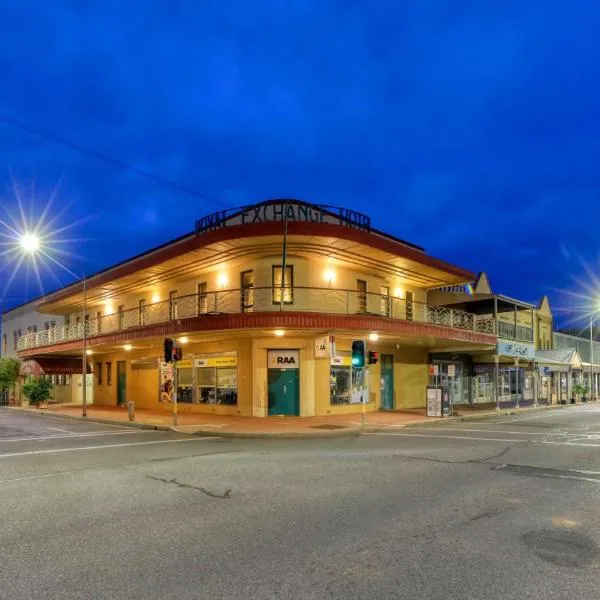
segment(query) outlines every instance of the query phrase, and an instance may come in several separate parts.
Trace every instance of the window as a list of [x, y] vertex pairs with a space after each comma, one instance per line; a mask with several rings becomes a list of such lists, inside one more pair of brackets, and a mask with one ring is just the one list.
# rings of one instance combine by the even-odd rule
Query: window
[[218, 356], [199, 358], [195, 360], [196, 368], [196, 402], [204, 404], [237, 405], [237, 356], [233, 355], [220, 355]]
[[33, 333], [37, 333], [38, 332], [38, 328], [37, 325], [33, 325], [32, 330]]
[[68, 326], [69, 324], [70, 326], [70, 316], [68, 315], [67, 314], [64, 318], [64, 324]]
[[197, 284], [197, 310], [198, 314], [206, 314], [208, 311], [208, 305], [207, 282], [202, 282]]
[[112, 363], [110, 362], [106, 362], [106, 384], [111, 386], [112, 382]]
[[124, 305], [119, 305], [118, 308], [118, 329], [122, 329], [124, 325]]
[[71, 376], [72, 375], [68, 374], [66, 376], [65, 374], [64, 384], [67, 385], [71, 385]]
[[47, 322], [44, 322], [44, 330], [47, 331], [49, 330], [50, 326], [50, 325], [49, 321], [45, 321]]
[[358, 312], [366, 312], [367, 308], [367, 283], [365, 280], [357, 279], [357, 298]]
[[18, 329], [18, 336], [19, 338], [22, 337], [22, 330], [20, 329]]
[[146, 324], [146, 300], [144, 299], [140, 299], [138, 305], [138, 321], [140, 326], [142, 326]]
[[174, 290], [169, 293], [169, 320], [177, 319], [178, 317], [176, 290]]
[[330, 365], [330, 401], [331, 405], [369, 403], [369, 368], [355, 369], [351, 368], [351, 353], [342, 351], [331, 360], [336, 362]]
[[406, 303], [406, 320], [411, 321], [413, 320], [413, 293], [409, 291], [407, 291], [405, 295]]
[[282, 299], [282, 286], [283, 288], [283, 303], [288, 304], [293, 304], [293, 265], [286, 265], [285, 270], [285, 277], [282, 285], [282, 265], [272, 265], [272, 300], [273, 304], [280, 304]]
[[50, 323], [50, 328], [53, 329], [56, 327], [56, 322], [55, 320], [51, 320]]
[[253, 286], [254, 288], [253, 270], [241, 272], [241, 312], [252, 312], [254, 301], [254, 293]]
[[97, 311], [96, 314], [96, 331], [99, 335], [100, 334], [102, 330], [102, 315], [101, 311]]
[[13, 350], [17, 351], [18, 337], [17, 331], [13, 331]]
[[96, 369], [97, 383], [98, 385], [102, 385], [102, 366], [103, 366], [102, 362], [97, 362], [96, 365]]
[[31, 334], [32, 332], [32, 327], [30, 326], [28, 326], [27, 331], [28, 334]]
[[3, 353], [6, 353], [7, 351], [7, 333], [3, 334], [3, 338], [2, 345], [3, 343], [2, 349], [3, 347]]
[[381, 286], [381, 290], [380, 305], [381, 314], [385, 316], [390, 316], [390, 290], [388, 286]]
[[177, 401], [183, 403], [193, 403], [193, 360], [185, 359], [176, 364], [177, 382]]

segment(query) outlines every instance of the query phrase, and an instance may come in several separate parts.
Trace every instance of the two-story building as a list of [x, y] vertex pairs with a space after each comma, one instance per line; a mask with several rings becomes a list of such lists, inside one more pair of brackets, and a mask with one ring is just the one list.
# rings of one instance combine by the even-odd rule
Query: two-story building
[[[322, 415], [359, 411], [363, 402], [369, 410], [425, 407], [430, 352], [493, 353], [497, 343], [495, 330], [467, 304], [449, 308], [428, 304], [429, 289], [463, 284], [474, 279], [473, 273], [428, 255], [424, 249], [373, 228], [367, 216], [345, 209], [320, 206], [296, 200], [271, 200], [253, 206], [219, 212], [199, 220], [193, 232], [98, 273], [51, 293], [19, 309], [44, 315], [56, 325], [36, 331], [18, 330], [12, 311], [3, 316], [3, 327], [9, 337], [17, 335], [17, 352], [26, 370], [47, 373], [72, 367], [71, 377], [81, 386], [81, 370], [73, 366], [81, 355], [85, 331], [95, 404], [116, 405], [133, 399], [138, 407], [169, 409], [175, 393], [180, 410], [239, 415]], [[351, 366], [351, 344], [353, 339], [366, 339], [369, 349], [379, 353], [378, 362], [357, 370]], [[163, 361], [163, 339], [174, 337], [183, 348], [183, 358], [174, 369]]]

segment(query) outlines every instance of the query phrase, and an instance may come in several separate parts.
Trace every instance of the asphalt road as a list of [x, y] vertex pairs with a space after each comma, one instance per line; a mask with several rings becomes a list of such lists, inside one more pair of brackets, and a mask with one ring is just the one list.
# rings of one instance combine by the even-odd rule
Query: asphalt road
[[483, 421], [395, 430], [389, 433], [322, 440], [225, 440], [128, 429], [0, 410], [0, 558], [2, 599], [238, 598], [441, 599], [598, 599], [600, 591], [600, 404]]

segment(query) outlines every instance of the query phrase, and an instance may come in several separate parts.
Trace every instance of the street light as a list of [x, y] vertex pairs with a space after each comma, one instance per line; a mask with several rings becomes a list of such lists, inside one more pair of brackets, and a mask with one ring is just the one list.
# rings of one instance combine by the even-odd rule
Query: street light
[[[82, 325], [83, 329], [82, 366], [82, 416], [87, 417], [87, 357], [86, 319], [87, 307], [87, 287], [85, 274], [83, 274], [83, 304]], [[23, 253], [33, 256], [39, 251], [43, 252], [42, 245], [42, 241], [36, 233], [26, 232], [20, 235], [18, 239], [19, 246]]]
[[595, 400], [597, 395], [597, 384], [594, 377], [594, 342], [593, 329], [594, 319], [593, 315], [590, 319], [590, 385], [592, 397], [592, 400]]

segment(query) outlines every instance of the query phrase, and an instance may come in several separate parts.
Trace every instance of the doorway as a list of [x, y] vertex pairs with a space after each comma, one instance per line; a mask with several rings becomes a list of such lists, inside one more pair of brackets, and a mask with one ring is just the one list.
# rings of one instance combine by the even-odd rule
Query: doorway
[[268, 371], [268, 415], [275, 415], [299, 416], [300, 412], [299, 407], [299, 373], [298, 369], [284, 369], [270, 368]]
[[394, 400], [393, 355], [385, 354], [380, 355], [381, 369], [381, 408], [385, 410], [394, 410]]
[[126, 361], [117, 361], [117, 406], [125, 405], [126, 401]]

